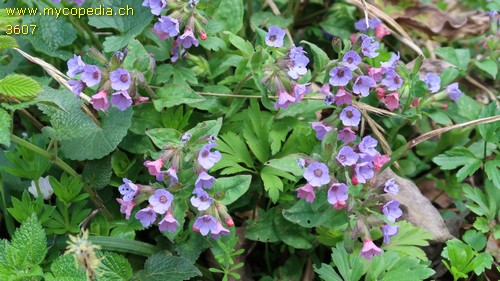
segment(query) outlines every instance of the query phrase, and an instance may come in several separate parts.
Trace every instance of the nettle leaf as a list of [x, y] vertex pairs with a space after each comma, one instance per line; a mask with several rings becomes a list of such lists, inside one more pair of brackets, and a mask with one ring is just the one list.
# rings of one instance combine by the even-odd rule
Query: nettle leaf
[[57, 259], [53, 261], [50, 268], [52, 273], [45, 274], [44, 278], [48, 281], [87, 281], [87, 276], [86, 272], [84, 268], [79, 266], [74, 255], [60, 255]]
[[137, 273], [137, 279], [141, 281], [164, 281], [162, 280], [178, 281], [187, 280], [193, 277], [202, 275], [201, 273], [195, 265], [185, 258], [181, 257], [167, 255], [163, 253], [158, 253], [148, 258], [144, 266], [144, 270]]
[[[52, 57], [56, 57], [63, 60], [69, 59], [73, 55], [70, 51], [62, 50], [62, 47], [68, 46], [73, 44], [77, 37], [77, 31], [74, 26], [67, 21], [63, 16], [57, 18], [50, 16], [35, 16], [25, 15], [23, 18], [23, 24], [29, 25], [34, 24], [37, 26], [35, 32], [26, 37], [37, 51], [44, 53]], [[89, 17], [92, 18], [109, 18], [107, 17]]]
[[367, 281], [390, 281], [394, 280], [409, 281], [413, 281], [426, 280], [436, 272], [428, 267], [420, 260], [416, 258], [400, 255], [396, 252], [392, 251], [385, 251], [382, 255], [378, 256], [379, 255], [374, 256], [368, 270], [365, 279]]
[[12, 262], [20, 269], [22, 268], [26, 269], [39, 264], [44, 260], [45, 255], [47, 252], [46, 237], [45, 232], [34, 213], [28, 219], [24, 221], [19, 229], [13, 235], [11, 243], [7, 248], [7, 256], [14, 258], [16, 262]]
[[17, 42], [14, 38], [10, 36], [9, 36], [4, 35], [0, 36], [0, 50], [9, 49], [14, 47], [18, 47], [18, 43]]
[[416, 246], [428, 246], [429, 244], [428, 240], [432, 239], [432, 234], [427, 232], [421, 228], [412, 225], [412, 224], [405, 221], [401, 221], [394, 224], [399, 226], [399, 230], [398, 235], [392, 237], [389, 244], [385, 244], [381, 247], [386, 250], [390, 250], [395, 251], [399, 253], [404, 256], [405, 255], [418, 258], [425, 261], [427, 258], [425, 252]]
[[108, 281], [123, 281], [130, 280], [132, 277], [132, 268], [128, 260], [123, 256], [119, 254], [111, 252], [99, 252], [98, 255], [100, 259], [101, 257], [100, 263], [96, 270], [96, 280]]
[[10, 146], [10, 135], [11, 131], [12, 119], [9, 113], [3, 109], [0, 108], [0, 144], [2, 144], [8, 147]]
[[238, 175], [238, 176], [222, 178], [218, 178], [214, 184], [214, 191], [217, 193], [221, 192], [224, 196], [222, 200], [219, 200], [220, 203], [224, 205], [228, 205], [234, 202], [239, 198], [246, 193], [250, 186], [251, 180], [251, 175]]
[[168, 108], [173, 107], [177, 105], [183, 104], [187, 104], [189, 105], [195, 103], [200, 102], [206, 99], [195, 92], [188, 86], [177, 84], [168, 84], [159, 89], [157, 93], [158, 98], [153, 101], [156, 110], [159, 111], [163, 110], [163, 108]]
[[126, 46], [133, 37], [141, 33], [145, 27], [151, 23], [153, 16], [150, 9], [146, 7], [142, 7], [142, 2], [133, 0], [104, 0], [99, 2], [94, 2], [92, 6], [94, 8], [99, 8], [102, 4], [106, 12], [107, 12], [110, 7], [113, 11], [117, 11], [119, 8], [128, 7], [134, 10], [133, 14], [129, 13], [128, 15], [121, 16], [117, 14], [105, 16], [95, 16], [89, 17], [88, 23], [93, 26], [100, 29], [107, 28], [111, 28], [120, 31], [121, 35], [107, 36], [104, 42], [104, 52], [114, 52]]
[[433, 158], [432, 161], [438, 165], [444, 170], [449, 170], [457, 168], [463, 166], [456, 174], [457, 179], [460, 181], [471, 175], [481, 166], [482, 162], [480, 159], [476, 158], [472, 152], [466, 148], [462, 147], [455, 147], [450, 150]]
[[112, 175], [111, 158], [112, 157], [108, 156], [101, 159], [88, 161], [86, 164], [82, 174], [83, 181], [89, 185], [96, 189], [101, 189], [105, 187], [109, 182]]
[[242, 0], [221, 0], [219, 6], [215, 11], [212, 17], [215, 21], [216, 20], [224, 25], [224, 29], [233, 32], [231, 33], [236, 33], [242, 28], [243, 24], [243, 17], [244, 13], [243, 2]]
[[11, 74], [0, 80], [0, 94], [8, 97], [12, 97], [22, 101], [33, 99], [36, 95], [42, 91], [42, 89], [38, 83], [33, 79], [27, 76], [23, 75], [15, 74]]

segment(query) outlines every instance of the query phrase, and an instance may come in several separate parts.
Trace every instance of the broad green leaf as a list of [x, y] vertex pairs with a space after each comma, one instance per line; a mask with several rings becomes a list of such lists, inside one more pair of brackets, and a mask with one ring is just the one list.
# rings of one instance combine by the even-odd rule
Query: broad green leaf
[[432, 161], [438, 165], [444, 170], [449, 170], [454, 169], [460, 166], [463, 166], [456, 174], [457, 179], [460, 181], [471, 175], [481, 166], [482, 162], [481, 160], [476, 158], [475, 155], [466, 148], [462, 147], [455, 147], [448, 151], [433, 158]]
[[276, 234], [279, 238], [284, 243], [297, 249], [307, 249], [312, 248], [311, 239], [310, 233], [305, 229], [285, 219], [278, 210], [278, 211], [274, 217], [274, 226]]
[[416, 246], [428, 246], [429, 242], [426, 240], [432, 239], [432, 234], [427, 232], [421, 228], [413, 225], [405, 221], [401, 221], [396, 223], [399, 227], [398, 235], [392, 237], [389, 244], [385, 244], [381, 247], [386, 250], [392, 250], [404, 255], [418, 258], [425, 261], [427, 258], [425, 252]]
[[96, 189], [101, 189], [105, 187], [109, 182], [111, 178], [112, 174], [111, 161], [111, 157], [108, 156], [101, 159], [88, 161], [86, 164], [82, 174], [83, 181], [92, 187]]
[[470, 60], [470, 54], [469, 49], [457, 49], [450, 47], [445, 47], [435, 50], [435, 53], [439, 56], [440, 56], [446, 61], [458, 67], [461, 71], [465, 71], [467, 68], [468, 64]]
[[334, 210], [331, 204], [326, 201], [326, 195], [323, 193], [318, 193], [313, 203], [309, 203], [302, 199], [298, 200], [291, 208], [283, 210], [283, 215], [286, 219], [303, 227], [309, 228], [321, 226], [332, 228], [347, 223], [346, 217], [346, 213], [343, 211]]
[[132, 268], [130, 264], [127, 259], [123, 256], [119, 254], [111, 252], [102, 252], [104, 253], [99, 253], [100, 263], [96, 270], [96, 280], [108, 281], [126, 281], [131, 279], [132, 275]]
[[123, 63], [124, 68], [128, 70], [133, 70], [134, 62], [137, 60], [145, 57], [148, 56], [148, 53], [144, 47], [138, 40], [134, 39], [132, 39], [128, 44], [127, 49], [128, 51]]
[[478, 251], [482, 251], [486, 245], [487, 241], [485, 235], [478, 231], [474, 230], [467, 230], [462, 237], [462, 240], [472, 247], [474, 250]]
[[474, 61], [474, 62], [476, 66], [490, 75], [492, 79], [495, 79], [497, 75], [498, 71], [498, 66], [496, 62], [491, 59], [487, 59], [480, 62], [478, 61]]
[[257, 11], [252, 14], [250, 21], [252, 25], [256, 27], [269, 26], [276, 26], [281, 28], [285, 28], [291, 24], [293, 23], [293, 18], [289, 17], [290, 18], [286, 18], [282, 15], [275, 15], [270, 11]]
[[442, 112], [444, 111], [437, 110], [436, 111], [432, 111], [428, 113], [426, 113], [432, 120], [438, 124], [445, 125], [452, 125], [453, 123], [446, 113]]
[[223, 32], [229, 36], [229, 40], [233, 46], [237, 48], [241, 51], [242, 51], [244, 57], [247, 58], [251, 57], [254, 53], [254, 49], [251, 43], [236, 35], [230, 32], [227, 31]]
[[304, 43], [310, 46], [312, 54], [313, 54], [314, 64], [313, 64], [315, 72], [319, 73], [323, 71], [324, 67], [325, 68], [329, 61], [328, 55], [320, 48], [316, 45], [310, 42], [302, 40], [301, 43]]
[[168, 128], [155, 128], [157, 129], [152, 129], [147, 131], [146, 134], [150, 137], [153, 142], [158, 148], [162, 148], [166, 145], [170, 143], [179, 145], [181, 143], [180, 139], [181, 133], [176, 130]]
[[[62, 16], [58, 18], [51, 16], [31, 16], [25, 15], [23, 18], [23, 24], [29, 25], [36, 24], [36, 29], [34, 33], [27, 36], [25, 38], [30, 41], [33, 47], [38, 51], [46, 54], [52, 57], [58, 58], [62, 60], [66, 60], [72, 57], [73, 53], [62, 48], [70, 45], [77, 39], [77, 29], [65, 19], [68, 18]], [[108, 18], [106, 17], [89, 17], [92, 18]]]
[[298, 177], [302, 176], [305, 170], [299, 167], [297, 160], [305, 157], [305, 155], [299, 154], [292, 154], [282, 158], [269, 160], [264, 164], [273, 168], [287, 172], [293, 175]]
[[204, 101], [205, 99], [192, 90], [190, 87], [182, 85], [176, 84], [168, 84], [159, 89], [157, 93], [159, 98], [154, 100], [155, 109], [160, 112], [164, 108], [168, 108], [173, 107], [177, 105], [184, 104], [190, 104], [198, 102]]
[[[193, 128], [187, 131], [191, 136], [191, 138], [188, 142], [188, 144], [192, 144], [191, 145], [199, 143], [199, 139], [203, 137], [208, 137], [213, 134], [217, 136], [221, 128], [223, 122], [223, 118], [219, 118], [216, 120], [210, 120], [199, 123]], [[214, 148], [217, 149], [217, 147]]]
[[140, 271], [136, 276], [139, 281], [165, 281], [163, 280], [177, 281], [188, 280], [193, 277], [202, 275], [201, 273], [196, 266], [195, 266], [188, 260], [182, 257], [170, 256], [163, 253], [158, 253], [148, 258], [144, 266], [144, 270]]
[[248, 239], [268, 243], [272, 243], [280, 241], [280, 239], [277, 234], [274, 225], [274, 217], [280, 215], [278, 212], [278, 208], [274, 208], [269, 210], [263, 215], [262, 214], [257, 218], [252, 221], [248, 221], [248, 227], [245, 232], [245, 237]]
[[465, 276], [466, 278], [469, 272], [474, 271], [478, 275], [484, 272], [485, 268], [491, 268], [493, 260], [491, 256], [487, 253], [483, 253], [479, 254], [475, 251], [468, 245], [457, 239], [453, 239], [446, 242], [446, 247], [442, 250], [441, 256], [447, 259], [451, 262], [449, 264], [444, 261], [446, 266], [451, 272], [455, 278]]
[[74, 255], [60, 255], [51, 265], [50, 270], [51, 268], [51, 274], [47, 274], [44, 276], [46, 281], [87, 281], [87, 275], [85, 270], [83, 267], [79, 267]]
[[221, 178], [218, 178], [214, 184], [214, 191], [217, 193], [221, 192], [224, 196], [222, 200], [219, 200], [220, 203], [224, 205], [228, 205], [232, 203], [245, 194], [249, 187], [250, 187], [251, 177], [250, 175], [239, 175], [237, 176]]
[[169, 83], [181, 85], [189, 85], [187, 84], [197, 85], [198, 81], [195, 72], [191, 68], [183, 67], [177, 65], [167, 64], [162, 64], [155, 70], [158, 74], [156, 77], [156, 82], [161, 84], [164, 83]]
[[93, 16], [89, 17], [89, 24], [99, 29], [111, 28], [120, 32], [120, 35], [106, 36], [104, 43], [104, 52], [113, 52], [125, 47], [134, 36], [139, 35], [148, 24], [152, 21], [153, 17], [150, 9], [142, 6], [142, 2], [133, 0], [104, 0], [99, 2], [94, 2], [92, 5], [93, 8], [98, 8], [103, 4], [104, 9], [111, 8], [115, 11], [120, 8], [127, 7], [133, 9], [133, 14], [130, 14], [122, 16], [118, 15], [104, 16]]
[[459, 115], [460, 115], [466, 118], [470, 121], [471, 120], [477, 119], [481, 111], [482, 107], [477, 101], [466, 95], [462, 95], [457, 101], [458, 111]]
[[13, 37], [4, 35], [1, 35], [0, 38], [0, 50], [9, 49], [14, 47], [18, 47], [18, 43], [17, 42]]
[[224, 30], [227, 30], [233, 33], [237, 33], [242, 28], [243, 22], [243, 17], [244, 13], [243, 2], [242, 0], [221, 0], [219, 5], [212, 17], [215, 21], [216, 20], [224, 25]]
[[42, 90], [38, 83], [30, 77], [22, 75], [16, 74], [11, 74], [0, 80], [0, 95], [2, 95], [15, 98], [22, 101], [27, 100], [34, 98], [37, 94], [41, 92]]
[[426, 280], [435, 273], [432, 269], [427, 267], [423, 262], [418, 259], [412, 257], [399, 255], [397, 252], [391, 251], [387, 251], [379, 256], [374, 256], [370, 265], [367, 271], [366, 281], [390, 281], [394, 280], [409, 281], [415, 281]]
[[2, 144], [8, 147], [10, 146], [10, 135], [12, 119], [9, 113], [3, 109], [0, 108], [0, 144]]

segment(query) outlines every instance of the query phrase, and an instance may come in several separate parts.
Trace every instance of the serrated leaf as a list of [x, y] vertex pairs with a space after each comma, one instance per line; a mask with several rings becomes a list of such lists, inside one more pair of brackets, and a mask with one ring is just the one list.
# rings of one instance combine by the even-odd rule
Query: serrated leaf
[[46, 274], [44, 278], [48, 281], [87, 281], [87, 275], [85, 270], [83, 267], [79, 267], [77, 263], [74, 255], [61, 255], [52, 263], [50, 268], [52, 274]]
[[14, 47], [18, 47], [17, 41], [12, 37], [11, 36], [1, 35], [0, 38], [0, 50], [9, 49]]
[[271, 173], [269, 167], [264, 167], [261, 172], [260, 175], [262, 179], [264, 186], [264, 187], [268, 194], [272, 202], [275, 203], [278, 201], [280, 193], [281, 192], [283, 191], [283, 183], [281, 179], [277, 176]]
[[242, 196], [248, 189], [250, 187], [251, 177], [250, 175], [238, 175], [238, 176], [222, 178], [218, 178], [214, 184], [214, 190], [217, 194], [220, 192], [224, 194], [223, 200], [219, 200], [220, 203], [224, 205], [228, 205], [232, 203]]
[[482, 251], [486, 245], [487, 241], [486, 236], [480, 232], [479, 231], [471, 230], [467, 230], [462, 237], [462, 240], [471, 246], [474, 250], [478, 251]]
[[169, 108], [177, 105], [184, 104], [192, 104], [198, 102], [204, 101], [206, 99], [199, 95], [187, 86], [176, 84], [168, 84], [159, 89], [157, 94], [158, 98], [154, 100], [154, 105], [156, 110], [159, 111], [163, 110], [165, 108]]
[[317, 268], [315, 264], [314, 267], [314, 271], [318, 274], [321, 279], [321, 280], [328, 281], [344, 281], [331, 266], [323, 263], [322, 262], [321, 267]]
[[93, 26], [100, 29], [111, 28], [119, 31], [121, 35], [106, 36], [104, 43], [104, 52], [114, 52], [126, 46], [132, 37], [141, 33], [146, 26], [152, 21], [153, 17], [151, 10], [146, 7], [142, 7], [142, 2], [133, 0], [104, 0], [98, 3], [94, 2], [92, 5], [93, 8], [99, 8], [102, 4], [104, 9], [110, 8], [114, 11], [116, 11], [120, 8], [125, 7], [131, 8], [134, 12], [130, 14], [122, 16], [118, 15], [104, 16], [95, 16], [89, 17], [88, 23]]
[[143, 281], [165, 281], [163, 280], [178, 281], [187, 280], [193, 277], [201, 275], [201, 273], [196, 266], [195, 266], [188, 260], [182, 257], [170, 256], [163, 253], [158, 253], [148, 258], [142, 271], [137, 274], [138, 280]]
[[489, 180], [493, 181], [493, 185], [500, 189], [500, 171], [499, 173], [500, 167], [500, 158], [496, 157], [499, 159], [489, 160], [491, 161], [486, 161], [484, 167], [486, 174]]
[[381, 247], [386, 250], [392, 250], [397, 252], [402, 255], [406, 255], [418, 258], [422, 260], [427, 260], [425, 252], [416, 246], [428, 246], [429, 244], [428, 240], [432, 239], [432, 234], [427, 232], [421, 228], [413, 225], [405, 221], [399, 221], [395, 225], [399, 226], [399, 230], [398, 235], [392, 237], [389, 244], [385, 244]]
[[460, 181], [471, 175], [481, 166], [482, 162], [481, 160], [476, 158], [475, 155], [466, 148], [462, 147], [456, 147], [448, 151], [433, 158], [432, 161], [438, 165], [444, 170], [449, 170], [454, 169], [460, 166], [463, 166], [456, 174], [457, 179]]
[[99, 254], [100, 259], [101, 257], [100, 263], [96, 270], [96, 280], [109, 281], [126, 281], [131, 279], [132, 275], [132, 268], [130, 264], [127, 259], [123, 256], [119, 254], [111, 252], [104, 252]]
[[398, 255], [398, 252], [388, 251], [379, 256], [374, 256], [369, 268], [367, 271], [366, 281], [377, 281], [375, 280], [386, 281], [398, 280], [405, 281], [415, 281], [426, 280], [436, 272], [428, 267], [416, 258]]
[[220, 152], [224, 154], [223, 159], [229, 159], [237, 163], [242, 163], [249, 167], [254, 167], [254, 164], [252, 158], [244, 141], [242, 140], [241, 136], [231, 131], [230, 131], [220, 136], [220, 141], [217, 142], [218, 145], [217, 148]]
[[[24, 221], [19, 229], [13, 235], [10, 247], [10, 252], [15, 255], [17, 261], [21, 261], [20, 257], [24, 257], [29, 266], [39, 265], [44, 259], [47, 249], [45, 232], [34, 213], [28, 219]], [[7, 249], [8, 253], [9, 249]]]
[[[488, 124], [481, 124], [477, 126], [479, 132], [485, 141], [493, 143], [499, 143], [500, 129], [500, 122], [493, 122]], [[492, 116], [496, 116], [500, 115], [500, 110], [495, 103], [491, 102], [489, 105], [482, 108], [478, 118], [484, 118]]]
[[8, 147], [10, 146], [10, 135], [12, 119], [9, 113], [6, 111], [0, 108], [0, 144], [2, 144]]
[[364, 264], [364, 260], [353, 254], [349, 255], [346, 250], [343, 243], [341, 242], [337, 243], [336, 247], [332, 249], [332, 253], [331, 255], [332, 259], [332, 263], [337, 267], [339, 272], [343, 279], [344, 280], [355, 281], [359, 281], [364, 272], [363, 268]]
[[16, 74], [11, 74], [0, 80], [0, 95], [11, 97], [18, 99], [22, 101], [29, 100], [33, 98], [43, 90], [38, 83], [30, 77], [22, 75]]

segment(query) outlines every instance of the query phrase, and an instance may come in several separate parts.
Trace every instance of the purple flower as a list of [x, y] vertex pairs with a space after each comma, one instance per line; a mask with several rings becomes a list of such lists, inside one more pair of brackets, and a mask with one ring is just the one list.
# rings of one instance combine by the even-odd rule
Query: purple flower
[[356, 165], [355, 168], [355, 173], [359, 184], [360, 183], [366, 183], [366, 180], [373, 178], [374, 174], [373, 164], [369, 162], [363, 162], [361, 163]]
[[105, 111], [109, 108], [109, 104], [108, 99], [107, 92], [103, 90], [101, 90], [96, 94], [91, 97], [91, 101], [92, 105], [95, 110], [101, 110]]
[[296, 102], [296, 98], [287, 93], [285, 90], [280, 90], [278, 93], [278, 99], [274, 105], [275, 110], [276, 109], [281, 108], [285, 109], [289, 107], [292, 104]]
[[164, 189], [157, 189], [154, 194], [149, 197], [148, 202], [151, 204], [154, 211], [160, 214], [163, 214], [168, 211], [174, 198], [172, 194], [168, 191]]
[[334, 98], [334, 101], [337, 106], [340, 106], [344, 104], [351, 105], [352, 103], [352, 98], [353, 96], [349, 93], [342, 87], [339, 87], [339, 88]]
[[447, 86], [445, 90], [448, 94], [451, 99], [455, 102], [456, 102], [459, 97], [463, 94], [458, 87], [458, 83], [455, 82]]
[[346, 53], [345, 54], [342, 60], [342, 64], [346, 67], [353, 71], [358, 68], [358, 66], [361, 62], [361, 58], [355, 51], [351, 50]]
[[123, 61], [125, 55], [124, 53], [120, 51], [116, 51], [114, 54], [114, 58], [115, 56], [118, 60], [119, 61]]
[[166, 6], [167, 4], [165, 0], [145, 0], [142, 4], [142, 6], [147, 7], [148, 7], [151, 9], [151, 13], [158, 16]]
[[401, 217], [402, 215], [402, 210], [399, 208], [400, 204], [399, 202], [395, 200], [391, 200], [383, 206], [382, 210], [383, 214], [387, 217], [387, 220], [391, 222], [395, 222], [397, 218]]
[[73, 3], [77, 5], [77, 6], [81, 6], [85, 1], [86, 0], [73, 0]]
[[390, 238], [397, 235], [399, 230], [399, 226], [383, 225], [381, 229], [382, 229], [383, 236], [384, 240], [383, 238], [384, 243], [389, 244], [390, 242]]
[[367, 154], [371, 156], [375, 156], [375, 155], [379, 154], [375, 149], [378, 143], [376, 139], [375, 139], [370, 136], [365, 136], [359, 144], [359, 149], [361, 153]]
[[226, 236], [230, 234], [230, 231], [222, 226], [222, 225], [218, 220], [217, 223], [217, 228], [216, 230], [211, 232], [211, 236], [213, 239], [217, 239], [222, 235], [226, 235]]
[[198, 188], [203, 188], [210, 189], [213, 187], [213, 183], [214, 183], [216, 179], [212, 176], [207, 173], [208, 172], [202, 171], [198, 176], [197, 180], [196, 178], [195, 186], [198, 190]]
[[67, 63], [68, 68], [67, 75], [72, 78], [73, 78], [78, 74], [82, 72], [85, 66], [85, 63], [82, 61], [81, 56], [77, 56], [75, 53], [73, 58], [68, 60]]
[[290, 50], [288, 54], [289, 59], [290, 59], [288, 67], [289, 68], [288, 75], [293, 79], [297, 79], [298, 77], [303, 75], [307, 73], [307, 69], [306, 67], [309, 62], [309, 59], [304, 55], [305, 53], [302, 47], [297, 47], [293, 46]]
[[160, 39], [164, 40], [177, 35], [180, 33], [179, 28], [179, 23], [177, 19], [171, 17], [161, 16], [158, 22], [154, 24], [153, 29], [152, 31], [158, 35]]
[[356, 140], [356, 135], [353, 130], [349, 127], [344, 127], [344, 129], [338, 131], [338, 139], [346, 143]]
[[120, 186], [118, 188], [121, 195], [123, 195], [123, 200], [126, 201], [132, 201], [135, 197], [138, 191], [139, 191], [139, 187], [126, 178], [123, 179], [124, 184]]
[[199, 45], [198, 40], [194, 37], [193, 32], [191, 29], [186, 28], [184, 31], [184, 33], [178, 38], [179, 44], [181, 44], [185, 49], [189, 48], [193, 45], [197, 47]]
[[78, 97], [82, 92], [86, 86], [86, 85], [83, 81], [79, 80], [68, 80], [68, 84], [71, 86], [72, 90], [73, 93]]
[[136, 203], [135, 201], [126, 201], [120, 198], [115, 199], [120, 203], [120, 212], [124, 214], [125, 214], [126, 221], [127, 220], [129, 220], [131, 213], [132, 209], [135, 207]]
[[322, 122], [311, 122], [309, 123], [313, 126], [312, 127], [316, 132], [316, 136], [318, 140], [323, 140], [323, 139], [327, 132], [331, 131], [333, 127], [329, 126], [325, 126]]
[[329, 106], [333, 104], [335, 99], [335, 96], [332, 94], [327, 94], [324, 99], [324, 102], [326, 106]]
[[316, 196], [315, 197], [314, 187], [309, 183], [308, 183], [304, 186], [296, 189], [298, 198], [302, 198], [306, 200], [306, 202], [311, 203], [313, 203]]
[[219, 151], [210, 152], [210, 150], [216, 146], [218, 144], [212, 143], [210, 144], [204, 145], [200, 151], [197, 159], [199, 164], [205, 169], [209, 169], [214, 166], [215, 163], [221, 160], [221, 155]]
[[151, 224], [155, 222], [156, 218], [156, 214], [154, 210], [150, 207], [147, 207], [140, 210], [135, 214], [135, 218], [139, 220], [142, 225], [146, 228], [150, 226]]
[[294, 84], [292, 88], [295, 100], [297, 102], [303, 99], [306, 94], [309, 94], [310, 90], [308, 84]]
[[172, 43], [171, 54], [171, 60], [172, 62], [176, 62], [183, 54], [184, 56], [185, 50], [186, 49], [180, 49], [180, 44], [179, 40], [174, 40], [173, 45]]
[[101, 72], [97, 66], [91, 65], [87, 65], [83, 67], [83, 72], [81, 75], [81, 80], [89, 87], [91, 87], [100, 83], [101, 79]]
[[388, 68], [390, 69], [387, 69], [385, 78], [382, 80], [381, 84], [387, 87], [388, 90], [393, 91], [397, 90], [401, 87], [403, 83], [403, 79], [395, 72], [393, 68]]
[[346, 67], [336, 67], [329, 71], [330, 76], [329, 83], [333, 86], [344, 86], [348, 84], [349, 82], [353, 77], [352, 73], [350, 69]]
[[144, 166], [148, 168], [148, 171], [150, 175], [155, 176], [161, 173], [161, 168], [163, 167], [164, 163], [164, 162], [161, 158], [154, 161], [149, 161], [149, 160], [144, 162]]
[[340, 118], [344, 126], [358, 126], [360, 122], [361, 113], [355, 108], [351, 106], [346, 106], [342, 111], [340, 115]]
[[297, 161], [296, 159], [298, 166], [302, 169], [306, 168], [305, 167], [306, 162], [305, 161], [303, 158], [297, 158]]
[[363, 32], [368, 31], [366, 30], [371, 29], [373, 30], [381, 24], [381, 21], [377, 18], [369, 19], [368, 22], [369, 26], [366, 25], [366, 19], [365, 18], [358, 20], [354, 25], [356, 30]]
[[362, 96], [365, 97], [369, 95], [369, 91], [370, 87], [374, 87], [376, 84], [374, 80], [368, 76], [358, 76], [353, 85], [353, 92]]
[[170, 181], [169, 187], [176, 183], [178, 183], [178, 177], [176, 171], [173, 167], [169, 167], [166, 171], [163, 171], [156, 175], [156, 179], [159, 181], [163, 181], [164, 179], [164, 174], [165, 174], [169, 177]]
[[315, 187], [320, 187], [321, 185], [328, 184], [330, 181], [330, 177], [328, 167], [324, 164], [319, 162], [315, 162], [310, 165], [307, 168], [303, 175], [303, 177], [307, 180], [309, 184]]
[[391, 54], [391, 58], [386, 62], [382, 62], [381, 65], [381, 67], [386, 69], [391, 68], [392, 68], [396, 67], [398, 60], [399, 62], [400, 57], [400, 53], [398, 52], [397, 54], [393, 53]]
[[349, 146], [345, 146], [340, 149], [340, 150], [336, 158], [339, 163], [343, 166], [351, 166], [355, 164], [359, 158], [359, 155], [353, 151], [353, 149]]
[[375, 51], [377, 51], [379, 47], [379, 43], [375, 41], [375, 42], [372, 43], [373, 38], [366, 36], [362, 36], [363, 39], [362, 40], [361, 53], [365, 56], [370, 58], [374, 58], [378, 56], [380, 54]]
[[213, 200], [210, 196], [204, 189], [200, 188], [195, 188], [192, 193], [196, 195], [196, 197], [191, 197], [190, 200], [191, 204], [199, 210], [197, 211], [203, 211], [208, 209], [213, 201]]
[[380, 255], [382, 251], [381, 250], [381, 249], [374, 244], [372, 240], [366, 240], [363, 242], [363, 246], [359, 256], [361, 256], [369, 260], [374, 256], [372, 255]]
[[384, 185], [384, 190], [387, 194], [388, 193], [396, 195], [399, 191], [400, 187], [395, 181], [392, 177], [391, 179], [387, 180]]
[[159, 226], [159, 230], [162, 232], [166, 230], [171, 233], [174, 233], [179, 225], [178, 221], [175, 218], [172, 214], [171, 212], [167, 212], [164, 217], [159, 223], [158, 226]]
[[382, 74], [385, 74], [386, 69], [381, 67], [381, 68], [368, 67], [368, 73], [369, 77], [371, 77], [375, 82], [379, 82], [383, 79]]
[[114, 104], [120, 111], [124, 111], [125, 110], [132, 105], [132, 100], [130, 96], [127, 91], [119, 91], [112, 94], [111, 103], [112, 104]]
[[348, 199], [348, 187], [346, 184], [342, 183], [333, 183], [330, 187], [328, 191], [327, 199], [330, 204], [332, 204], [335, 209], [339, 210], [345, 207], [346, 206], [346, 202]]
[[265, 41], [268, 46], [278, 47], [276, 48], [282, 47], [284, 42], [283, 41], [285, 35], [285, 31], [282, 29], [275, 26], [270, 26], [268, 33], [266, 34]]
[[111, 84], [111, 88], [118, 91], [123, 90], [128, 90], [130, 86], [131, 82], [131, 78], [129, 72], [122, 68], [118, 68], [117, 70], [111, 72], [110, 75]]
[[431, 93], [435, 93], [440, 90], [441, 84], [441, 80], [439, 76], [431, 72], [426, 74], [424, 80], [423, 80], [427, 85]]
[[195, 221], [193, 225], [193, 229], [198, 232], [198, 231], [204, 236], [206, 236], [209, 232], [209, 231], [213, 232], [217, 232], [218, 230], [218, 226], [217, 221], [213, 216], [209, 215], [205, 215], [198, 217]]

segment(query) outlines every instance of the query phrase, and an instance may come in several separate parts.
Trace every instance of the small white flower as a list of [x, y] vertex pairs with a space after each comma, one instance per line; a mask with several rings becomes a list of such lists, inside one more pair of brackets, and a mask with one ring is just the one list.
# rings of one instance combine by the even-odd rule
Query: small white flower
[[[46, 200], [50, 199], [50, 198], [54, 192], [52, 187], [50, 184], [49, 180], [49, 176], [45, 177], [46, 178], [40, 177], [38, 180], [38, 184], [43, 197]], [[28, 190], [35, 198], [38, 198], [38, 194], [36, 186], [34, 181], [32, 181], [30, 186]]]

